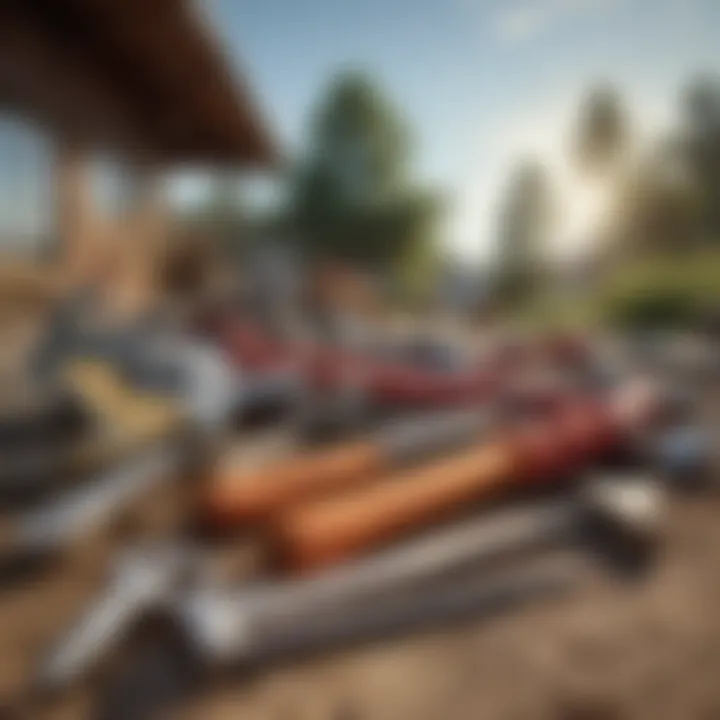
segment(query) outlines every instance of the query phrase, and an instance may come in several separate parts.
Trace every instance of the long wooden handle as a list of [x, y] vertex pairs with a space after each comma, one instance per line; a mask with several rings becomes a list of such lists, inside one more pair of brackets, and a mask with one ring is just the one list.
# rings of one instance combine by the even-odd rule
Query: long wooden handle
[[353, 485], [362, 482], [371, 482], [381, 473], [389, 472], [392, 468], [478, 440], [492, 424], [492, 413], [479, 410], [435, 413], [389, 424], [365, 441], [353, 443], [312, 454], [284, 460], [252, 473], [231, 473], [210, 482], [207, 493], [206, 518], [217, 528], [221, 529], [243, 522], [260, 520], [276, 513], [290, 505], [332, 492], [343, 492]]
[[534, 423], [507, 436], [470, 451], [423, 468], [385, 477], [372, 486], [291, 509], [282, 515], [273, 526], [279, 561], [288, 569], [304, 571], [339, 562], [368, 550], [407, 531], [434, 521], [469, 503], [510, 486], [557, 479], [592, 461], [599, 453], [610, 445], [629, 427], [643, 421], [646, 412], [634, 398], [630, 398], [633, 412], [617, 413], [620, 406], [627, 407], [628, 403], [578, 404], [545, 421]]
[[217, 529], [226, 529], [240, 523], [256, 521], [291, 503], [295, 500], [335, 488], [347, 487], [359, 478], [375, 475], [383, 464], [382, 450], [378, 445], [368, 442], [357, 442], [319, 453], [315, 453], [276, 463], [251, 474], [240, 475], [233, 473], [213, 479], [209, 487], [204, 508], [205, 520]]
[[393, 537], [405, 529], [422, 524], [454, 509], [481, 493], [499, 487], [512, 470], [513, 460], [510, 446], [503, 442], [499, 442], [433, 464], [428, 467], [381, 479], [371, 487], [337, 497], [328, 498], [290, 510], [279, 519], [273, 530], [280, 561], [284, 566], [296, 570], [307, 570], [338, 562]]

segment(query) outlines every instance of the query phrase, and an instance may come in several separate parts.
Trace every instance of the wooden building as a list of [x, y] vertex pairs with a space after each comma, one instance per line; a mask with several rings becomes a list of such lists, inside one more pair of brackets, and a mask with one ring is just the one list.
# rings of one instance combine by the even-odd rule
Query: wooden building
[[[4, 113], [24, 118], [52, 138], [54, 231], [63, 268], [71, 267], [101, 237], [113, 234], [118, 242], [132, 243], [139, 253], [163, 240], [168, 231], [168, 214], [157, 183], [169, 171], [185, 166], [271, 167], [278, 156], [244, 81], [234, 73], [203, 18], [201, 5], [185, 0], [1, 0], [0, 5], [0, 107]], [[122, 165], [133, 191], [121, 219], [106, 217], [94, 201], [90, 186], [92, 159], [100, 155]], [[0, 274], [0, 282], [6, 290], [9, 281]]]

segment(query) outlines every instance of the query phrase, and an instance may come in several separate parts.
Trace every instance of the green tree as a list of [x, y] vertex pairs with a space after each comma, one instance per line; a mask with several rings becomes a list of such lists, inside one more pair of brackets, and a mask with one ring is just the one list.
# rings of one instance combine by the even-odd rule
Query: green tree
[[720, 77], [712, 75], [703, 75], [693, 79], [683, 92], [683, 117], [682, 142], [689, 171], [697, 185], [699, 197], [699, 212], [702, 229], [705, 235], [720, 242]]
[[696, 247], [699, 205], [698, 185], [688, 168], [680, 148], [673, 141], [663, 140], [655, 145], [642, 161], [638, 162], [632, 172], [628, 172], [618, 185], [615, 207], [616, 217], [615, 229], [619, 258], [642, 257], [683, 253]]
[[592, 174], [603, 174], [613, 169], [627, 146], [629, 139], [629, 123], [621, 97], [615, 89], [608, 85], [598, 85], [590, 90], [582, 104], [575, 137], [575, 153], [582, 167]]
[[552, 223], [552, 207], [549, 183], [543, 168], [538, 162], [528, 160], [521, 163], [514, 171], [510, 179], [505, 200], [500, 213], [499, 243], [496, 270], [495, 296], [501, 305], [516, 305], [528, 301], [539, 289], [543, 272], [543, 257]]
[[308, 151], [291, 181], [289, 219], [301, 245], [312, 256], [331, 257], [384, 267], [404, 261], [413, 251], [413, 245], [425, 243], [437, 209], [437, 197], [411, 181], [411, 144], [408, 127], [398, 112], [370, 79], [363, 75], [353, 73], [340, 76], [333, 82], [313, 117]]

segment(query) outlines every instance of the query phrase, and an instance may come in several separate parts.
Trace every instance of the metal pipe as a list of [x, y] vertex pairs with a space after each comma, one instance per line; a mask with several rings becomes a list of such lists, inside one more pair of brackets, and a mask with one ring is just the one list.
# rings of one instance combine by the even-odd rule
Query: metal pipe
[[[475, 604], [484, 594], [485, 583], [474, 575], [502, 556], [577, 541], [591, 523], [599, 523], [626, 546], [654, 544], [661, 514], [659, 497], [648, 482], [634, 483], [621, 479], [593, 483], [574, 498], [509, 511], [495, 518], [483, 518], [437, 532], [372, 557], [304, 580], [274, 580], [225, 591], [198, 581], [183, 585], [183, 553], [172, 554], [169, 562], [155, 559], [155, 573], [145, 554], [134, 565], [127, 560], [120, 564], [113, 583], [95, 606], [64, 639], [48, 659], [41, 673], [42, 685], [60, 686], [81, 674], [122, 636], [122, 630], [143, 612], [159, 608], [178, 618], [198, 656], [209, 665], [240, 659], [250, 662], [284, 650], [360, 636], [374, 628], [388, 628], [403, 622], [404, 613], [413, 613], [418, 621], [432, 617], [466, 599]], [[462, 575], [462, 588], [452, 584]]]
[[35, 559], [39, 556], [52, 555], [107, 520], [108, 516], [126, 507], [134, 498], [146, 492], [176, 473], [181, 467], [184, 453], [174, 444], [164, 443], [126, 460], [87, 483], [67, 491], [58, 498], [23, 512], [13, 521], [3, 549], [3, 556], [0, 565], [15, 566], [24, 558]]
[[566, 564], [508, 571], [495, 578], [466, 567], [465, 573], [413, 588], [402, 588], [365, 602], [352, 602], [316, 609], [310, 604], [301, 604], [286, 616], [276, 613], [277, 606], [291, 606], [295, 596], [285, 588], [265, 588], [236, 595], [207, 592], [185, 598], [175, 609], [192, 654], [206, 667], [219, 667], [239, 663], [245, 667], [302, 653], [401, 633], [448, 621], [468, 612], [480, 613], [565, 586], [577, 575], [578, 562]]

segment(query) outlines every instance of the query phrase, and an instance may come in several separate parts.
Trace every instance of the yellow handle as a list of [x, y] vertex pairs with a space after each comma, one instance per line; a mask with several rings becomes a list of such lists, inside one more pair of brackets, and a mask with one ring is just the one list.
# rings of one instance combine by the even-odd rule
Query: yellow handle
[[108, 363], [88, 360], [72, 361], [64, 368], [63, 379], [71, 388], [83, 397], [99, 422], [113, 434], [118, 434], [123, 437], [129, 436], [162, 434], [171, 430], [179, 424], [183, 417], [182, 405], [176, 400], [147, 393], [139, 393], [128, 387], [118, 375], [117, 371]]

